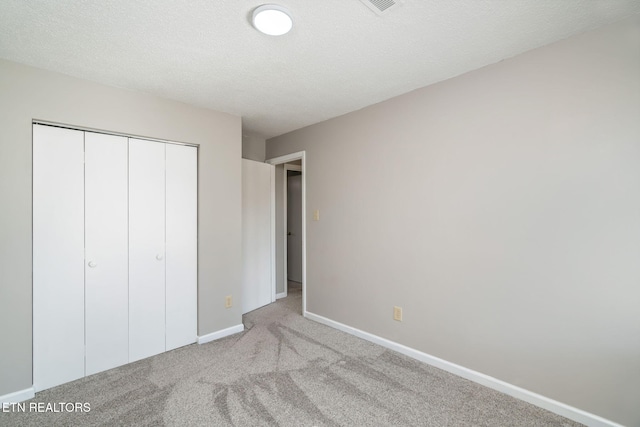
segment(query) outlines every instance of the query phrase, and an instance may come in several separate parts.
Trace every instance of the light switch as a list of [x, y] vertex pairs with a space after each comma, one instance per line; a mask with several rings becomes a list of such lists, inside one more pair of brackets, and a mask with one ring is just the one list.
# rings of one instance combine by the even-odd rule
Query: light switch
[[394, 306], [393, 309], [393, 319], [397, 321], [402, 321], [402, 308], [397, 306]]
[[313, 220], [315, 221], [319, 221], [320, 219], [320, 215], [319, 210], [315, 210], [313, 216]]

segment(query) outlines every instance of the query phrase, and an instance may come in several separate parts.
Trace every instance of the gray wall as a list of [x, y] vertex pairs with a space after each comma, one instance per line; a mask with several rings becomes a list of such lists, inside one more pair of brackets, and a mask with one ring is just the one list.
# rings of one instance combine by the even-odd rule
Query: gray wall
[[[636, 17], [522, 55], [364, 109], [269, 140], [266, 145], [268, 158], [307, 150], [307, 310], [397, 342], [623, 424], [640, 425], [640, 254], [640, 19]], [[392, 305], [404, 307], [404, 322], [392, 321]], [[311, 221], [313, 210], [320, 209], [320, 222]]]
[[[198, 333], [202, 335], [240, 324], [241, 222], [241, 118], [143, 94], [105, 86], [63, 75], [0, 60], [0, 198], [2, 205], [0, 212], [0, 323], [3, 327], [0, 349], [0, 396], [32, 386], [32, 227], [32, 160], [31, 127], [32, 119], [37, 119], [149, 137], [199, 144], [199, 218]], [[234, 294], [236, 307], [224, 309], [224, 295]]]
[[260, 136], [251, 133], [243, 132], [242, 139], [242, 158], [261, 162], [265, 162], [266, 139]]

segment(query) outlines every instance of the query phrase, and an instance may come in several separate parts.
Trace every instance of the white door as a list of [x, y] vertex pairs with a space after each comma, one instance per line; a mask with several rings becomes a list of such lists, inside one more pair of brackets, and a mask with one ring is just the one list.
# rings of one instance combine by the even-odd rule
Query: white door
[[85, 243], [86, 247], [85, 274], [86, 376], [128, 363], [128, 225], [127, 138], [117, 136], [85, 132]]
[[274, 166], [264, 163], [242, 159], [242, 242], [243, 264], [242, 289], [242, 310], [243, 314], [275, 301], [274, 279], [272, 273], [272, 258], [273, 254], [272, 233], [272, 211], [274, 200]]
[[197, 337], [197, 147], [166, 144], [166, 351], [195, 342]]
[[83, 132], [41, 125], [33, 125], [33, 377], [35, 391], [39, 391], [83, 377], [85, 373], [84, 355], [84, 165]]
[[165, 351], [165, 168], [165, 144], [146, 140], [129, 139], [129, 361], [133, 362]]
[[[301, 213], [302, 207], [301, 184], [301, 174], [287, 176], [287, 279], [302, 283], [302, 217]], [[291, 174], [288, 170], [287, 174]]]

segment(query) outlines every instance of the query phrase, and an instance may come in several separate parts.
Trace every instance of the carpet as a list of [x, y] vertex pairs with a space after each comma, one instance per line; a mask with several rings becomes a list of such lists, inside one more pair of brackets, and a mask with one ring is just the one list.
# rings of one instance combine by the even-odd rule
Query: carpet
[[[37, 393], [35, 399], [25, 402], [25, 412], [0, 413], [0, 426], [72, 425], [77, 426], [123, 425], [152, 426], [505, 426], [576, 426], [580, 424], [371, 343], [301, 317], [301, 292], [299, 287], [290, 287], [288, 297], [244, 315], [245, 332], [202, 345], [194, 344]], [[67, 412], [73, 406], [57, 406], [58, 412], [31, 412], [30, 407], [56, 410], [55, 403], [87, 404], [90, 410]]]

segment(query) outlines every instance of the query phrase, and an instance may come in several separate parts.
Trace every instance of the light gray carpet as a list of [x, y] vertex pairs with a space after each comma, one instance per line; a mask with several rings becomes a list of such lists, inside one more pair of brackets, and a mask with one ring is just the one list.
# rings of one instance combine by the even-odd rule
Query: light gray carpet
[[111, 425], [312, 426], [575, 426], [579, 424], [515, 399], [344, 333], [303, 318], [300, 314], [301, 298], [300, 288], [290, 289], [289, 297], [250, 313], [244, 317], [246, 332], [204, 345], [192, 345], [41, 392], [30, 402], [89, 402], [91, 410], [87, 413], [0, 413], [0, 424], [4, 426], [66, 425]]

